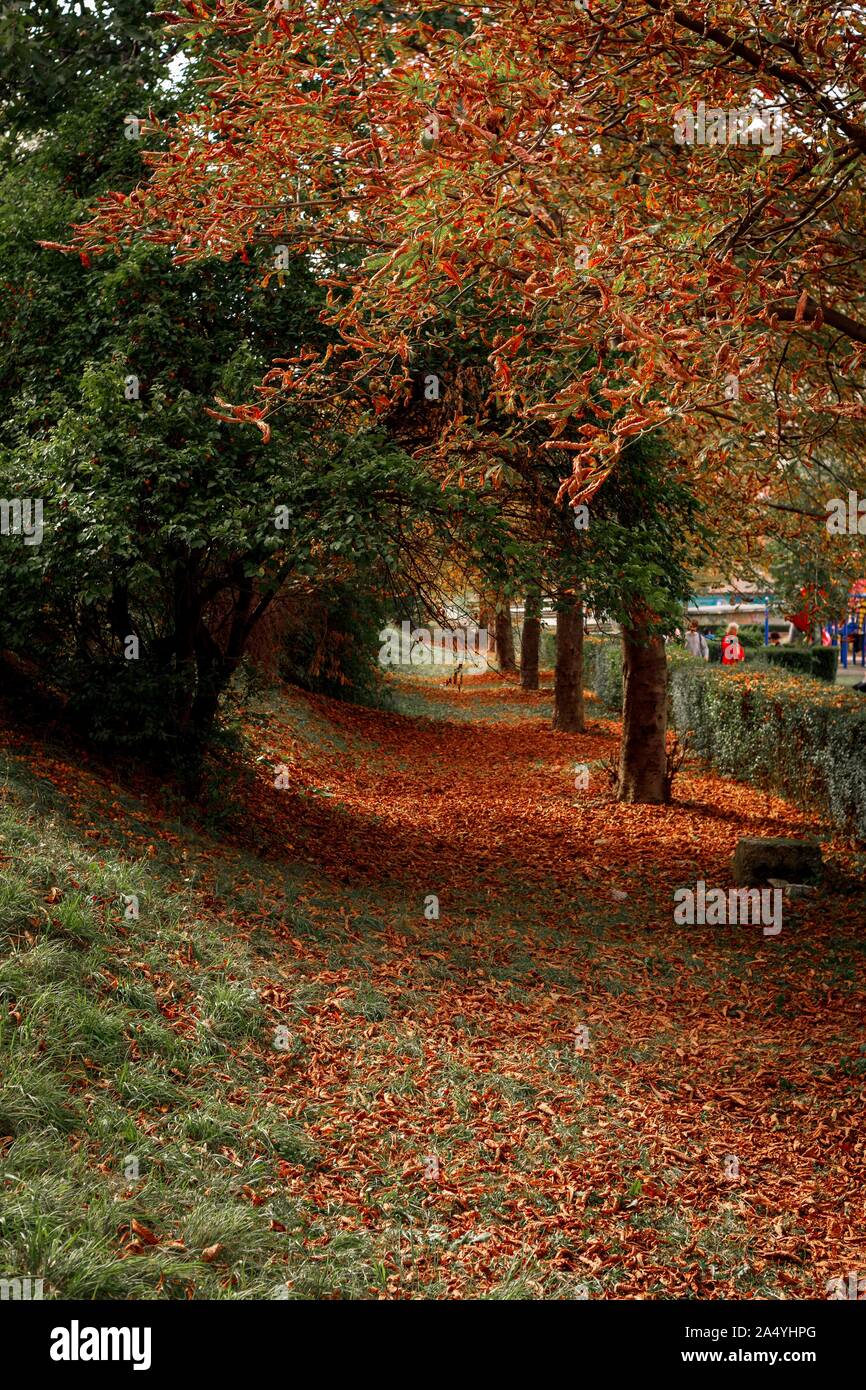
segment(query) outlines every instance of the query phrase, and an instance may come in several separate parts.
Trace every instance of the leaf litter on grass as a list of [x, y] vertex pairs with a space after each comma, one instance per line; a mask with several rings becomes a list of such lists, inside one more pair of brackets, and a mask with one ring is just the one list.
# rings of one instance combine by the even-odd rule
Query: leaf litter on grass
[[[120, 1254], [151, 1264], [155, 1296], [263, 1297], [276, 1284], [295, 1297], [825, 1297], [827, 1281], [864, 1268], [862, 897], [832, 887], [850, 883], [851, 850], [824, 837], [829, 891], [798, 902], [777, 939], [752, 928], [675, 927], [672, 892], [699, 879], [727, 887], [732, 850], [741, 835], [821, 833], [821, 826], [783, 801], [688, 765], [667, 808], [615, 805], [599, 766], [614, 750], [618, 726], [590, 708], [587, 733], [563, 736], [549, 729], [549, 695], [482, 678], [456, 690], [394, 681], [395, 710], [373, 710], [289, 691], [245, 712], [245, 748], [213, 766], [228, 807], [216, 832], [194, 807], [180, 807], [145, 775], [123, 784], [92, 760], [29, 748], [10, 734], [9, 760], [24, 784], [38, 779], [71, 840], [158, 889], [180, 912], [157, 942], [105, 939], [106, 970], [129, 991], [122, 1027], [133, 1051], [118, 1094], [110, 1037], [85, 1070], [89, 1086], [60, 1070], [37, 1118], [51, 1124], [52, 1106], [112, 1097], [107, 1134], [72, 1137], [96, 1168], [124, 1122], [142, 1133], [161, 1172], [157, 1212], [176, 1211], [171, 1228], [136, 1217], [158, 1236], [152, 1245], [127, 1227]], [[136, 1028], [152, 1008], [185, 1063], [137, 1085]], [[196, 1185], [184, 1185], [182, 1146], [195, 1154]], [[574, 790], [575, 763], [593, 768], [586, 791]], [[291, 767], [290, 787], [274, 787], [274, 761]], [[32, 1008], [18, 979], [15, 1008]]]

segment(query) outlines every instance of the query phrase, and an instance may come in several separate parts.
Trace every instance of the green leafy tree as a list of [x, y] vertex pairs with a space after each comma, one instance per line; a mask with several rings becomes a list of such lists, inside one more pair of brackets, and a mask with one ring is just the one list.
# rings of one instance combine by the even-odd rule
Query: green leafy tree
[[[423, 515], [444, 509], [435, 489], [382, 434], [359, 433], [334, 405], [281, 416], [269, 428], [224, 423], [218, 401], [249, 400], [275, 353], [323, 348], [328, 336], [319, 319], [324, 297], [303, 261], [267, 244], [234, 261], [174, 266], [168, 249], [136, 245], [94, 267], [37, 244], [67, 240], [69, 224], [101, 193], [131, 188], [142, 172], [128, 117], [167, 100], [158, 75], [167, 52], [161, 33], [144, 28], [142, 7], [99, 7], [73, 22], [68, 11], [35, 5], [33, 61], [3, 87], [0, 192], [0, 253], [6, 284], [0, 346], [0, 492], [5, 499], [40, 499], [44, 517], [44, 540], [34, 547], [13, 534], [0, 539], [0, 644], [40, 662], [96, 736], [195, 759], [213, 724], [219, 701], [257, 628], [279, 597], [349, 580], [392, 588]], [[48, 49], [61, 34], [61, 79], [32, 110], [27, 96]], [[12, 53], [23, 21], [19, 11], [0, 32]]]

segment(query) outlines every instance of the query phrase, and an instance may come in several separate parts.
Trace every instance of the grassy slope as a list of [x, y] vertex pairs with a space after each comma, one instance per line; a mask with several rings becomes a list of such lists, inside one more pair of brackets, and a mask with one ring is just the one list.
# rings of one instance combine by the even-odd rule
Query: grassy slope
[[[411, 720], [289, 694], [248, 716], [245, 751], [214, 766], [208, 814], [198, 817], [152, 782], [124, 782], [89, 759], [8, 729], [0, 764], [0, 1177], [0, 1275], [44, 1277], [46, 1295], [74, 1299], [148, 1297], [607, 1297], [822, 1296], [825, 1278], [863, 1267], [860, 1113], [865, 1067], [859, 1036], [862, 901], [846, 896], [796, 910], [781, 953], [753, 933], [670, 928], [670, 885], [720, 873], [738, 833], [794, 833], [803, 822], [777, 801], [744, 795], [718, 779], [696, 777], [672, 811], [612, 808], [603, 787], [578, 804], [568, 778], [574, 760], [596, 764], [613, 746], [609, 724], [567, 740], [546, 731], [547, 698], [493, 685], [455, 696], [428, 685], [401, 694]], [[727, 1182], [720, 1168], [727, 1152], [739, 1155], [742, 1178]], [[270, 768], [290, 766], [291, 792], [274, 791]], [[591, 1026], [590, 1052], [575, 1051], [575, 1026]], [[437, 893], [442, 917], [425, 921], [423, 902]], [[139, 896], [139, 920], [129, 917], [123, 894]]]

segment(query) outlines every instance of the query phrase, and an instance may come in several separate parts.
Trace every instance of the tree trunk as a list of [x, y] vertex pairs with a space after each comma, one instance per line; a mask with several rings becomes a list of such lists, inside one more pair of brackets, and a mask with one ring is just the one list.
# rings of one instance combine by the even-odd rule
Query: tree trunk
[[515, 651], [513, 630], [511, 620], [510, 608], [507, 604], [502, 608], [497, 609], [495, 620], [496, 648], [498, 656], [499, 670], [505, 673], [516, 673], [517, 669]]
[[183, 731], [189, 726], [196, 690], [196, 640], [201, 618], [201, 612], [193, 565], [189, 559], [177, 561], [174, 572], [173, 647], [175, 686], [174, 697], [174, 714], [177, 727]]
[[664, 642], [661, 635], [649, 636], [644, 626], [635, 623], [622, 629], [623, 675], [623, 725], [619, 769], [618, 799], [625, 802], [651, 804], [661, 804], [668, 800], [666, 781], [667, 670]]
[[541, 610], [541, 601], [540, 594], [536, 589], [525, 597], [524, 621], [521, 639], [520, 678], [522, 689], [531, 691], [539, 689], [539, 663], [541, 624], [540, 616]]
[[480, 601], [479, 606], [477, 623], [479, 632], [486, 631], [488, 636], [488, 659], [495, 654], [496, 644], [495, 624], [492, 620], [492, 612], [486, 603]]
[[204, 741], [210, 734], [218, 712], [221, 696], [239, 666], [245, 651], [252, 624], [250, 616], [254, 598], [253, 581], [241, 571], [238, 575], [236, 594], [228, 638], [223, 652], [204, 622], [200, 622], [196, 648], [198, 679], [196, 696], [192, 709], [191, 721], [199, 737]]
[[569, 732], [585, 732], [585, 719], [583, 689], [583, 603], [579, 600], [565, 599], [557, 609], [556, 632], [556, 654], [553, 729]]

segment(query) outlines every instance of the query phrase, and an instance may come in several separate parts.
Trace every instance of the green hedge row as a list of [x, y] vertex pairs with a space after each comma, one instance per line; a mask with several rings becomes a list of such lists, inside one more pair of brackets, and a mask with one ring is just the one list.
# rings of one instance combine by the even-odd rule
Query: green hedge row
[[[743, 644], [745, 651], [745, 664], [768, 663], [796, 673], [834, 682], [838, 663], [838, 650], [832, 647], [816, 646], [809, 647], [788, 645], [775, 647], [749, 642]], [[712, 664], [721, 664], [721, 639], [708, 639], [709, 659]]]
[[554, 669], [556, 660], [556, 634], [554, 630], [542, 628], [540, 636], [539, 665], [541, 669]]
[[680, 734], [689, 733], [691, 747], [721, 773], [734, 776], [813, 808], [846, 833], [866, 839], [866, 700], [861, 694], [767, 667], [715, 669], [677, 653], [670, 663], [671, 724]]
[[603, 704], [619, 713], [622, 708], [623, 691], [622, 680], [622, 649], [618, 638], [588, 638], [585, 643], [584, 660], [587, 682]]
[[796, 673], [808, 675], [830, 682], [835, 682], [839, 658], [838, 649], [821, 645], [809, 647], [785, 646], [766, 648], [762, 655], [767, 663]]
[[[866, 696], [807, 676], [793, 675], [772, 665], [712, 666], [677, 649], [669, 649], [670, 723], [681, 736], [688, 733], [691, 748], [722, 774], [736, 777], [814, 809], [844, 832], [866, 840]], [[621, 649], [617, 640], [588, 642], [587, 673], [597, 697], [612, 710], [620, 711], [622, 699]]]

